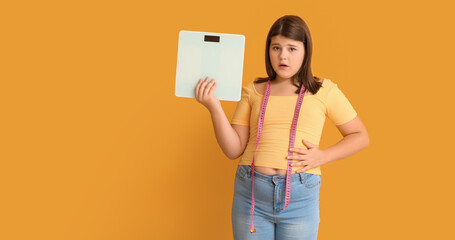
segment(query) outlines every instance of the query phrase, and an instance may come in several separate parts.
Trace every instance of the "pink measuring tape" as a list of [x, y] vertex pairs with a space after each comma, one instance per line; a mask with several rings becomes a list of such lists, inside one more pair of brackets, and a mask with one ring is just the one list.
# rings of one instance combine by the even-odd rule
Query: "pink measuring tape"
[[[267, 104], [270, 93], [270, 77], [268, 80], [267, 86], [264, 97], [262, 103], [258, 123], [258, 128], [255, 148], [251, 167], [252, 181], [252, 202], [250, 214], [251, 218], [250, 234], [256, 232], [256, 229], [254, 228], [253, 217], [255, 203], [254, 194], [254, 170], [255, 154], [261, 134]], [[289, 144], [288, 152], [288, 156], [293, 156], [292, 152], [289, 149], [294, 147], [296, 128], [300, 110], [301, 105], [303, 101], [305, 87], [302, 85], [295, 108], [293, 120], [291, 127], [290, 140]], [[292, 168], [290, 165], [293, 161], [292, 159], [288, 159], [287, 169], [286, 174], [286, 184], [285, 205], [283, 210], [286, 209], [289, 204], [291, 195], [291, 188], [290, 179], [291, 181]]]

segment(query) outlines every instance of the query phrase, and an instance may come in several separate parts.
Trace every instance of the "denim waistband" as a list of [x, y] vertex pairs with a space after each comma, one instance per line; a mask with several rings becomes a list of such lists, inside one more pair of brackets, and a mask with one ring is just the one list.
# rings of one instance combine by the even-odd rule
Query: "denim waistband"
[[[260, 173], [255, 170], [255, 174], [254, 176], [255, 178], [259, 178], [269, 182], [286, 182], [286, 175], [279, 174], [267, 175]], [[306, 178], [311, 174], [303, 172], [301, 173], [296, 173], [291, 175], [291, 182], [299, 181], [303, 183], [304, 183]], [[240, 173], [244, 173], [246, 172], [248, 177], [251, 177], [251, 170], [252, 170], [250, 165], [238, 165], [238, 166]]]

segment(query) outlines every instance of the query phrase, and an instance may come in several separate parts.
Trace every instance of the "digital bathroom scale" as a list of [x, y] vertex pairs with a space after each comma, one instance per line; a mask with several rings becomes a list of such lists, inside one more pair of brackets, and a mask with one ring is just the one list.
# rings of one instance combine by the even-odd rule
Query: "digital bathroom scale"
[[181, 30], [179, 34], [177, 63], [175, 93], [176, 96], [181, 97], [195, 98], [195, 90], [199, 80], [209, 77], [210, 81], [214, 78], [217, 84], [214, 94], [219, 100], [234, 101], [240, 101], [241, 95], [243, 70], [245, 37], [244, 35], [236, 34], [219, 33], [192, 31]]

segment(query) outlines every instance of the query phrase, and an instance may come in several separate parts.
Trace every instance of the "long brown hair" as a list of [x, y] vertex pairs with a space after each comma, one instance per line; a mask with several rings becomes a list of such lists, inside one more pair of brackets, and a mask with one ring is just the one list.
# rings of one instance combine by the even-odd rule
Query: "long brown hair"
[[269, 78], [273, 82], [276, 77], [276, 73], [271, 65], [269, 54], [269, 50], [271, 42], [271, 38], [275, 36], [280, 35], [294, 40], [303, 42], [305, 50], [303, 63], [299, 70], [292, 78], [292, 84], [298, 88], [295, 93], [299, 94], [302, 84], [313, 94], [316, 94], [322, 85], [322, 83], [315, 80], [321, 80], [318, 76], [313, 76], [311, 68], [312, 46], [312, 41], [308, 26], [300, 17], [293, 15], [286, 15], [279, 18], [271, 27], [267, 36], [265, 57], [266, 69], [268, 77], [262, 78], [256, 78], [255, 83], [267, 82]]

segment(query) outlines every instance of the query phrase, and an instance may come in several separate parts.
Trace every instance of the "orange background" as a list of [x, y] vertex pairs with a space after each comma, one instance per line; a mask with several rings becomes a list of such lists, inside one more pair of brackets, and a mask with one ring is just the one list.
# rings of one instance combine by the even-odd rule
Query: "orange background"
[[[453, 8], [449, 1], [301, 1], [190, 1], [5, 1], [0, 4], [0, 165], [0, 239], [232, 239], [231, 209], [235, 171], [239, 160], [229, 160], [217, 144], [209, 112], [194, 99], [174, 97], [177, 56], [178, 31], [186, 30], [241, 34], [246, 36], [243, 84], [265, 75], [264, 51], [267, 32], [275, 20], [285, 14], [300, 15], [309, 25], [314, 45], [312, 65], [313, 74], [335, 81], [351, 102], [369, 131], [371, 143], [367, 148], [348, 158], [322, 165], [319, 239], [454, 239], [453, 226], [454, 207], [453, 152], [454, 57]], [[326, 122], [320, 147], [325, 148], [341, 140], [341, 135], [330, 120]], [[236, 102], [221, 101], [229, 121], [234, 113]]]

